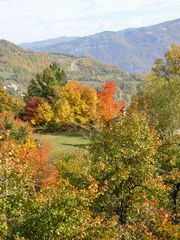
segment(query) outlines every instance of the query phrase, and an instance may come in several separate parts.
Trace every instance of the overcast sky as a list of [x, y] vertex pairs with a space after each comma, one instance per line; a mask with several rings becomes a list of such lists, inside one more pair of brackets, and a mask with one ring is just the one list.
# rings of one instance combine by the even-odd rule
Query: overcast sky
[[115, 31], [131, 27], [145, 26], [162, 22], [178, 18], [180, 17], [180, 0], [0, 0], [0, 39], [5, 39], [17, 43], [36, 41], [51, 38], [62, 36], [84, 36], [103, 31], [110, 30]]

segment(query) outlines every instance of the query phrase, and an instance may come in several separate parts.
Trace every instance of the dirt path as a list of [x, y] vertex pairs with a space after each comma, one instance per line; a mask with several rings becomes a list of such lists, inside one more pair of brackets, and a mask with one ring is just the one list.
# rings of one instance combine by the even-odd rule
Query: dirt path
[[80, 60], [78, 59], [77, 59], [73, 61], [70, 66], [70, 70], [73, 71], [78, 71], [78, 66], [75, 64]]

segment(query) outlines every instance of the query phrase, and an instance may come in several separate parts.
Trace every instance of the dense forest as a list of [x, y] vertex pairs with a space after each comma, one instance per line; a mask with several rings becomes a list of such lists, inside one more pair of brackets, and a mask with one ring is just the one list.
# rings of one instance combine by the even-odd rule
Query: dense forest
[[[0, 239], [5, 240], [70, 240], [77, 239], [92, 240], [96, 239], [109, 240], [174, 240], [179, 239], [179, 215], [180, 193], [179, 171], [180, 161], [180, 46], [172, 45], [162, 59], [157, 59], [150, 73], [142, 77], [135, 89], [132, 76], [125, 74], [128, 80], [118, 85], [118, 80], [111, 78], [99, 82], [98, 87], [69, 76], [68, 68], [64, 67], [57, 60], [60, 56], [36, 53], [28, 53], [11, 45], [15, 51], [8, 55], [17, 53], [16, 58], [6, 58], [2, 51], [0, 57], [4, 59], [4, 64], [0, 74], [4, 76], [2, 83], [13, 68], [17, 66], [17, 73], [13, 81], [18, 83], [18, 65], [21, 58], [26, 74], [19, 80], [21, 84], [27, 73], [28, 78], [24, 86], [28, 88], [24, 95], [12, 94], [7, 91], [7, 87], [0, 85]], [[59, 136], [64, 133], [76, 135], [85, 136], [88, 141], [84, 144], [80, 144], [71, 151], [61, 151], [54, 156], [52, 143], [38, 139], [37, 135], [46, 136]], [[75, 59], [77, 65], [80, 61], [86, 62], [83, 69], [81, 65], [75, 69], [75, 73], [84, 71], [86, 65], [91, 63], [91, 69], [101, 66], [104, 70], [107, 66], [88, 58]], [[40, 69], [34, 69], [35, 64], [40, 58], [43, 64]], [[9, 49], [9, 43], [2, 41], [4, 51]], [[108, 72], [118, 70], [109, 66]], [[64, 56], [69, 62], [73, 57]]]

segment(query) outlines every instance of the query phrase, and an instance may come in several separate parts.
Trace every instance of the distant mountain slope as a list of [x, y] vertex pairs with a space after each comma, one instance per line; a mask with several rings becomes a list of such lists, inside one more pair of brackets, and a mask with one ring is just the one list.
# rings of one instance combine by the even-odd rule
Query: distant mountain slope
[[[104, 32], [89, 36], [76, 39], [72, 41], [57, 43], [48, 46], [37, 48], [41, 51], [55, 52], [59, 52], [67, 54], [71, 54], [77, 56], [91, 56], [105, 63], [109, 64], [113, 64], [117, 66], [125, 71], [130, 72], [146, 72], [150, 71], [155, 59], [162, 57], [171, 44], [180, 44], [180, 19], [175, 19], [177, 20], [170, 21], [155, 25], [147, 27], [137, 28], [133, 29], [133, 28], [128, 29], [117, 32]], [[28, 47], [33, 50], [37, 50], [32, 45]]]
[[79, 37], [58, 37], [60, 38], [55, 38], [42, 41], [35, 42], [29, 43], [30, 42], [20, 44], [19, 46], [25, 49], [28, 49], [33, 50], [31, 49], [38, 51], [42, 49], [43, 48], [47, 48], [52, 45], [59, 44], [67, 42], [72, 41], [79, 39]]
[[87, 84], [96, 86], [103, 81], [115, 80], [119, 88], [119, 94], [128, 100], [135, 91], [135, 81], [133, 77], [129, 74], [123, 72], [114, 66], [104, 64], [90, 57], [76, 57], [59, 54], [42, 53], [26, 51], [16, 45], [4, 40], [0, 40], [0, 82], [7, 86], [9, 84], [16, 84], [20, 89], [21, 87], [25, 91], [30, 80], [36, 73], [41, 71], [51, 63], [56, 62], [61, 68], [65, 69], [69, 80], [78, 80], [87, 83]]

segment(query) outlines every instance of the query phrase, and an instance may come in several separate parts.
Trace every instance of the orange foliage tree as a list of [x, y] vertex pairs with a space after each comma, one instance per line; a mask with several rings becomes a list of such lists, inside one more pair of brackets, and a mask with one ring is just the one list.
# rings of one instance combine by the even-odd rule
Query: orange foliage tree
[[18, 154], [16, 156], [19, 160], [20, 158], [20, 164], [22, 167], [27, 166], [31, 171], [34, 181], [35, 179], [35, 184], [38, 188], [43, 186], [46, 185], [56, 184], [57, 182], [56, 180], [57, 172], [54, 166], [51, 166], [53, 165], [49, 163], [50, 153], [51, 155], [51, 149], [50, 145], [46, 142], [41, 143], [39, 147], [37, 143], [32, 140], [25, 143], [26, 144], [20, 146], [16, 154]]
[[111, 81], [104, 84], [103, 87], [102, 91], [99, 91], [98, 94], [98, 102], [96, 118], [100, 121], [107, 122], [112, 119], [116, 117], [117, 117], [120, 112], [121, 109], [125, 107], [125, 102], [122, 100], [116, 103], [115, 100], [115, 96], [116, 86], [114, 82], [112, 81]]

